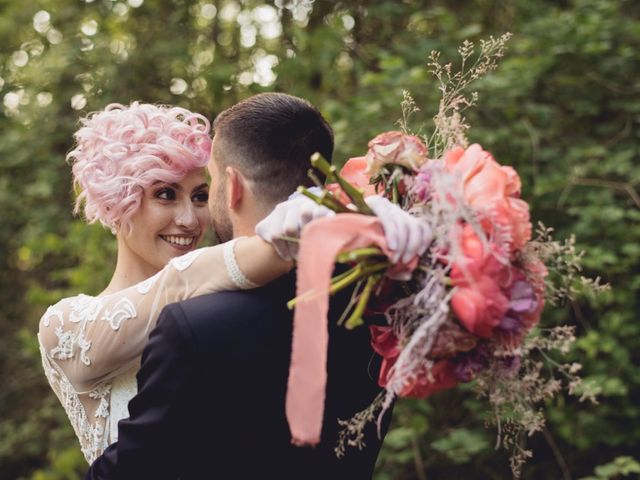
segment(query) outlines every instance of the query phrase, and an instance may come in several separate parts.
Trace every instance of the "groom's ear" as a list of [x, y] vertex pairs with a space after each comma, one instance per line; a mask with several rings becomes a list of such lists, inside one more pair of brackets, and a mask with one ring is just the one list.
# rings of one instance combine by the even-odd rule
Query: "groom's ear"
[[245, 194], [246, 185], [245, 180], [241, 173], [237, 170], [230, 166], [225, 167], [225, 173], [228, 183], [228, 188], [227, 205], [228, 209], [233, 210], [237, 209]]

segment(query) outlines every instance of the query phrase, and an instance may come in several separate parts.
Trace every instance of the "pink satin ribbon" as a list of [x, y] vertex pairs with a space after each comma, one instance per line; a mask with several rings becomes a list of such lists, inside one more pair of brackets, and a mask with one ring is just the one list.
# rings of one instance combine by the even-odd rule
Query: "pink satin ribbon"
[[[327, 370], [328, 325], [329, 289], [336, 256], [342, 252], [373, 245], [379, 246], [385, 253], [389, 254], [383, 229], [377, 217], [347, 213], [317, 220], [307, 225], [302, 231], [297, 274], [297, 296], [306, 295], [297, 303], [294, 316], [292, 352], [286, 401], [286, 412], [293, 443], [299, 446], [313, 446], [319, 444], [323, 419]], [[398, 265], [393, 268], [413, 270], [417, 263], [417, 258], [406, 265]]]

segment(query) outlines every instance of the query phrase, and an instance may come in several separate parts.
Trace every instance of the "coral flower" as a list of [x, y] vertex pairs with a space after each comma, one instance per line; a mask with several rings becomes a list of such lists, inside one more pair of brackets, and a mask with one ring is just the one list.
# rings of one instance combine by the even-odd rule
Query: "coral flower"
[[462, 183], [463, 192], [466, 202], [480, 214], [483, 227], [487, 233], [503, 243], [506, 251], [511, 254], [521, 249], [531, 237], [531, 227], [528, 204], [519, 198], [521, 185], [519, 177], [513, 168], [499, 165], [493, 157], [478, 144], [474, 144], [466, 149], [457, 146], [444, 154], [443, 161], [447, 170], [460, 176]]

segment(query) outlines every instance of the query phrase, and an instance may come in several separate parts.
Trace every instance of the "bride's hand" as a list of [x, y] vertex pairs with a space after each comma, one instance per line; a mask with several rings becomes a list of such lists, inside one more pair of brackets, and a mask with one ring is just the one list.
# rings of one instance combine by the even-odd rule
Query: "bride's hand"
[[[287, 240], [285, 237], [299, 239], [303, 226], [316, 219], [334, 215], [333, 211], [296, 192], [289, 197], [289, 199], [277, 205], [269, 215], [257, 224], [255, 231], [262, 239], [271, 244], [278, 254], [284, 260], [289, 261], [297, 259], [299, 247], [298, 242]], [[312, 191], [317, 187], [309, 189]]]
[[416, 256], [424, 253], [431, 243], [433, 239], [432, 231], [429, 225], [423, 220], [415, 217], [380, 195], [373, 195], [365, 198], [366, 203], [379, 219], [383, 227], [389, 248], [394, 254], [391, 259], [392, 263], [402, 262], [407, 263]]

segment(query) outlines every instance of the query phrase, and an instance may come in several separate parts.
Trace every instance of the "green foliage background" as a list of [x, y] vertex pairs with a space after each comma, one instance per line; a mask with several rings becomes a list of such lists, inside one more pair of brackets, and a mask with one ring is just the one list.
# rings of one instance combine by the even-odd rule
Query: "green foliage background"
[[[423, 108], [416, 124], [428, 122], [437, 108], [438, 88], [424, 66], [432, 48], [454, 61], [459, 43], [513, 31], [508, 54], [497, 71], [479, 83], [480, 106], [469, 113], [472, 140], [480, 142], [502, 163], [514, 165], [521, 174], [525, 199], [532, 204], [533, 218], [555, 227], [559, 237], [576, 233], [579, 247], [588, 250], [584, 263], [588, 274], [601, 275], [614, 289], [601, 298], [546, 310], [545, 324], [576, 324], [580, 336], [571, 358], [584, 364], [584, 375], [602, 388], [601, 403], [594, 407], [564, 396], [547, 405], [548, 430], [529, 439], [536, 455], [523, 471], [526, 479], [610, 479], [637, 476], [640, 471], [640, 321], [640, 198], [638, 194], [640, 129], [640, 3], [632, 0], [459, 0], [454, 2], [407, 0], [316, 1], [152, 0], [0, 0], [0, 381], [0, 479], [78, 479], [86, 468], [65, 415], [42, 375], [35, 333], [44, 308], [66, 294], [99, 291], [106, 283], [114, 263], [114, 241], [101, 227], [88, 227], [73, 218], [69, 169], [64, 160], [80, 115], [114, 102], [144, 101], [177, 104], [212, 117], [248, 94], [274, 89], [302, 96], [319, 106], [336, 130], [337, 162], [365, 153], [367, 141], [379, 131], [394, 128], [404, 88], [410, 90]], [[510, 479], [506, 452], [494, 451], [495, 431], [483, 428], [484, 406], [465, 387], [424, 400], [400, 403], [377, 468], [376, 479]]]

